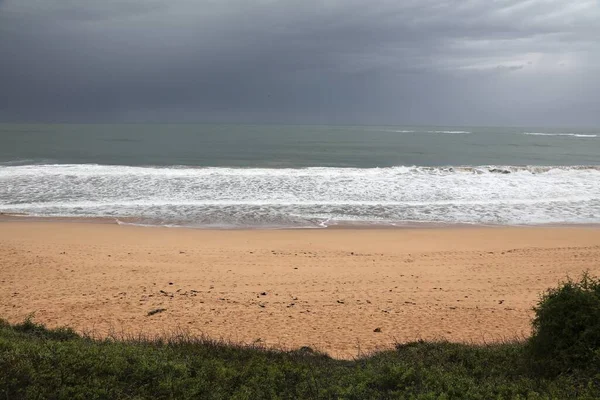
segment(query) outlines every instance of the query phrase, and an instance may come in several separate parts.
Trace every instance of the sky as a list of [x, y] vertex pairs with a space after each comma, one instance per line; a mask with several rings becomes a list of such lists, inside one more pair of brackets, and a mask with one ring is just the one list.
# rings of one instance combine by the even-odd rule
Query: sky
[[440, 125], [563, 126], [600, 126], [600, 2], [593, 0], [275, 0], [0, 0], [0, 122], [191, 122]]

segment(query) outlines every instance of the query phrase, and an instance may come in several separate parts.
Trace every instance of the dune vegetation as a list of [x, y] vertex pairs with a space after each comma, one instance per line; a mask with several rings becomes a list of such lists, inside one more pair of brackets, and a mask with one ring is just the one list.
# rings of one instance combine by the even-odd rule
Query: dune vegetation
[[313, 399], [375, 399], [380, 398], [419, 399], [537, 399], [600, 398], [600, 281], [586, 274], [578, 281], [569, 280], [543, 294], [535, 310], [532, 337], [524, 341], [478, 345], [423, 341], [398, 345], [393, 349], [351, 361], [334, 359], [307, 348], [290, 351], [279, 351], [212, 341], [176, 333], [171, 338], [150, 339], [144, 338], [98, 339], [82, 336], [68, 328], [48, 329], [30, 319], [18, 324], [0, 323], [0, 399]]

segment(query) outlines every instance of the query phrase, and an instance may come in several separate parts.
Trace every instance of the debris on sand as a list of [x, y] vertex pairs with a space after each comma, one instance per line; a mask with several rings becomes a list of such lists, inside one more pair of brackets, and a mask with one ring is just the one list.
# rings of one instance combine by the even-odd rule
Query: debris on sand
[[147, 316], [151, 316], [165, 311], [167, 310], [164, 308], [157, 308], [152, 310], [147, 313]]

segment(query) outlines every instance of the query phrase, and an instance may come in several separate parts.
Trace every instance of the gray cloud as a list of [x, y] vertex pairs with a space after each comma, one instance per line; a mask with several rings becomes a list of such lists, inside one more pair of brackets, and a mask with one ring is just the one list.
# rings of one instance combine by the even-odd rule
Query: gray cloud
[[192, 121], [218, 120], [258, 122], [496, 124], [540, 125], [547, 124], [599, 125], [600, 55], [600, 6], [594, 1], [525, 0], [401, 1], [376, 0], [368, 3], [355, 1], [247, 1], [139, 0], [91, 2], [72, 0], [0, 0], [0, 112], [0, 120], [149, 121], [177, 120]]

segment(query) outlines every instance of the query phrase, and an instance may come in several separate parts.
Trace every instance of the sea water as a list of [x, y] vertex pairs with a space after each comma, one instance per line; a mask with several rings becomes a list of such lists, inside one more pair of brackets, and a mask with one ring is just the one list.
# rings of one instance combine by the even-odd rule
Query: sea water
[[189, 125], [16, 125], [0, 124], [0, 212], [53, 217], [109, 217], [118, 222], [156, 225], [229, 228], [325, 227], [349, 223], [395, 225], [430, 223], [457, 224], [600, 224], [600, 129], [367, 126]]

